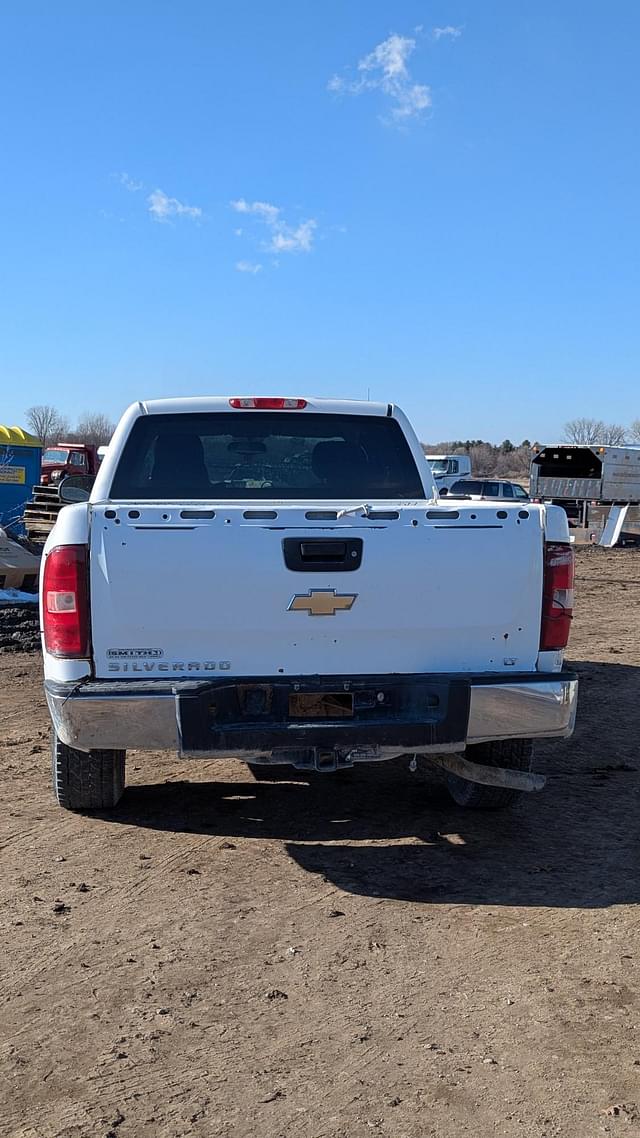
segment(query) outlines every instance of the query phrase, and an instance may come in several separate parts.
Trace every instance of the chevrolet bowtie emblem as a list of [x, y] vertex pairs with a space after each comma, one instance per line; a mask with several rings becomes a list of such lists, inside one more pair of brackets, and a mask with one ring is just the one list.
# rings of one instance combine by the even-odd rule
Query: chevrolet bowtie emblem
[[358, 594], [337, 594], [335, 589], [325, 589], [321, 590], [310, 590], [305, 594], [298, 594], [293, 597], [286, 611], [306, 611], [311, 616], [334, 616], [338, 610], [351, 610]]

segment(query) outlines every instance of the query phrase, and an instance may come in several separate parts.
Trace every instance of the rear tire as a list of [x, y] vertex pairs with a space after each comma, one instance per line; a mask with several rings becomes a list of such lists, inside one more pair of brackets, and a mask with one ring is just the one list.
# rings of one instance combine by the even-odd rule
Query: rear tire
[[55, 797], [60, 806], [71, 811], [98, 810], [109, 810], [116, 806], [124, 792], [126, 752], [122, 750], [94, 750], [84, 753], [63, 743], [54, 731], [52, 738], [52, 778]]
[[[503, 787], [481, 785], [461, 778], [450, 773], [447, 777], [447, 787], [451, 796], [456, 804], [464, 808], [483, 810], [501, 810], [512, 806], [527, 792]], [[533, 758], [533, 741], [528, 739], [512, 739], [472, 745], [466, 749], [465, 756], [469, 761], [485, 765], [511, 769], [526, 772], [531, 771]]]

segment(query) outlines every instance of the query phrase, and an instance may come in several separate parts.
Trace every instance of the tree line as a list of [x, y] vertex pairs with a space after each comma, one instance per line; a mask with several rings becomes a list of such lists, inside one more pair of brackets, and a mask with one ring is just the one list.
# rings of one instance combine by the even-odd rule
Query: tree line
[[476, 440], [457, 440], [435, 444], [422, 444], [425, 454], [469, 454], [473, 474], [481, 477], [520, 478], [528, 475], [531, 461], [532, 444], [527, 438], [517, 445], [508, 439], [496, 445], [477, 438]]
[[[435, 444], [421, 444], [426, 454], [469, 454], [473, 474], [480, 477], [521, 478], [529, 474], [533, 445], [545, 445], [544, 441], [537, 444], [526, 439], [517, 445], [507, 439], [496, 445], [480, 439], [470, 440], [452, 440]], [[613, 446], [640, 443], [640, 419], [636, 420], [627, 428], [617, 424], [608, 424], [601, 420], [586, 418], [576, 418], [564, 424], [562, 442], [574, 445], [592, 445], [596, 444]]]
[[79, 418], [75, 426], [71, 425], [70, 420], [51, 405], [35, 405], [25, 410], [25, 418], [30, 430], [41, 442], [44, 449], [59, 442], [76, 442], [99, 446], [108, 444], [115, 429], [115, 424], [103, 412], [84, 412]]

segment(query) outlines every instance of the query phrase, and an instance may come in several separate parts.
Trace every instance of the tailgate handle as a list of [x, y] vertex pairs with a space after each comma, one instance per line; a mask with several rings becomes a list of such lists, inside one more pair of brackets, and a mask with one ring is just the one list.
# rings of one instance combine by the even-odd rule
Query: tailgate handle
[[301, 554], [303, 560], [316, 560], [324, 561], [329, 560], [344, 561], [347, 551], [345, 541], [307, 541], [300, 544]]
[[345, 572], [356, 570], [361, 566], [363, 551], [363, 538], [354, 538], [340, 540], [285, 538], [283, 542], [283, 552], [286, 567], [292, 571], [303, 572], [320, 572], [324, 571]]

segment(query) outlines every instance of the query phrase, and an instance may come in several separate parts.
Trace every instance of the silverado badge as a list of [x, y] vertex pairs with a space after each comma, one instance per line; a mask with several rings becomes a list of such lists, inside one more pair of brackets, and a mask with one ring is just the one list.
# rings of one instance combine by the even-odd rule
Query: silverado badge
[[338, 610], [351, 610], [358, 594], [337, 594], [335, 589], [313, 589], [304, 594], [295, 594], [288, 607], [287, 611], [305, 611], [311, 616], [334, 616]]

